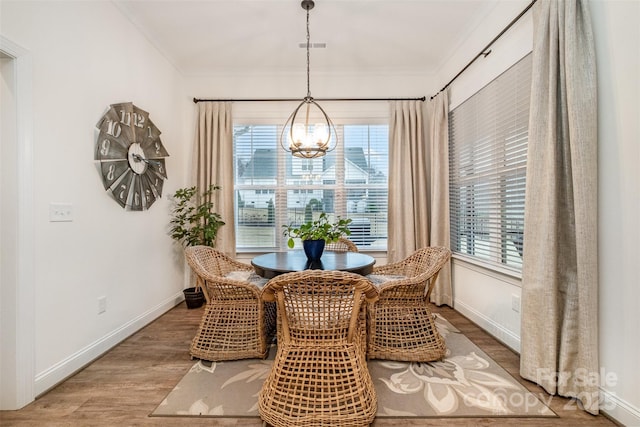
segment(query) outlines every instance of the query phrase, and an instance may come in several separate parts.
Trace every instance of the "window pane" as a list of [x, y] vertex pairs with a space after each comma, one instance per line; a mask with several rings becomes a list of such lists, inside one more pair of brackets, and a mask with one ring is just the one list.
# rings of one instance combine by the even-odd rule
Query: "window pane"
[[352, 232], [351, 239], [359, 246], [366, 248], [386, 250], [387, 238], [388, 165], [388, 126], [345, 126], [344, 148], [345, 154], [344, 164], [345, 172], [346, 208], [349, 217], [353, 220], [351, 228]]
[[276, 214], [277, 161], [276, 150], [280, 146], [276, 146], [278, 131], [277, 126], [234, 126], [234, 133], [236, 200], [236, 248], [271, 247], [277, 247], [276, 224], [275, 218]]
[[531, 73], [531, 59], [530, 54], [451, 112], [449, 122], [450, 178], [451, 245], [454, 252], [488, 263], [520, 271], [522, 266], [522, 237], [524, 222], [524, 201]]
[[283, 225], [294, 224], [298, 225], [325, 212], [333, 219], [339, 216], [352, 219], [352, 239], [363, 249], [386, 250], [387, 235], [388, 125], [336, 125], [340, 142], [336, 149], [322, 158], [312, 159], [301, 159], [292, 156], [281, 148], [279, 142], [279, 127], [275, 125], [245, 125], [235, 124], [234, 129], [236, 211], [236, 234], [238, 250], [286, 250], [286, 241], [282, 235]]

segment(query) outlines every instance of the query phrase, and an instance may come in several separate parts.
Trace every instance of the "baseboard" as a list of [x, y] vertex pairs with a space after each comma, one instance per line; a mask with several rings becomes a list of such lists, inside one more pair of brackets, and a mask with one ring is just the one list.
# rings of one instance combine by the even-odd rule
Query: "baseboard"
[[510, 348], [518, 353], [520, 353], [521, 344], [519, 336], [505, 328], [497, 322], [471, 307], [460, 301], [454, 301], [454, 309], [462, 314], [478, 325], [481, 328], [490, 334]]
[[640, 426], [640, 408], [635, 407], [627, 402], [621, 399], [614, 394], [606, 390], [600, 389], [600, 411], [610, 418], [614, 421], [624, 426]]
[[35, 391], [36, 397], [44, 393], [81, 369], [157, 318], [184, 300], [183, 292], [179, 292], [113, 331], [44, 371], [36, 375], [35, 380]]
[[[518, 353], [520, 352], [521, 344], [520, 337], [505, 328], [493, 320], [460, 301], [454, 301], [454, 306], [455, 310], [461, 313], [475, 323], [481, 328], [493, 336]], [[640, 409], [619, 398], [614, 394], [606, 390], [600, 389], [600, 411], [615, 422], [625, 426], [640, 426]]]

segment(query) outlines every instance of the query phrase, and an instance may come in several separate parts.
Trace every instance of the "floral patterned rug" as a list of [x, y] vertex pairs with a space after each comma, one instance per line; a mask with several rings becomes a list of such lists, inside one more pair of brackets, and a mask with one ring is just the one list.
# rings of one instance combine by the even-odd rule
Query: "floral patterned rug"
[[[418, 363], [371, 360], [368, 365], [378, 396], [378, 418], [472, 417], [552, 417], [557, 416], [540, 399], [546, 396], [537, 396], [527, 390], [494, 361], [442, 317], [438, 316], [437, 325], [440, 332], [445, 338], [448, 349], [447, 357], [440, 362]], [[252, 359], [238, 361], [216, 362], [198, 361], [154, 411], [150, 416], [257, 417], [257, 395], [270, 370], [275, 349], [273, 348], [268, 360]]]

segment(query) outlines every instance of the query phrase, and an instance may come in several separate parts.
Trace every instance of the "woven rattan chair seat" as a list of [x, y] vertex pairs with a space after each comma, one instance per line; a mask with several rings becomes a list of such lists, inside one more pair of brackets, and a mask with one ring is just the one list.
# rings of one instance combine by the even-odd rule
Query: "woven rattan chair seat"
[[438, 360], [446, 355], [446, 346], [444, 340], [437, 330], [429, 305], [428, 299], [434, 282], [440, 270], [450, 258], [450, 250], [439, 247], [427, 247], [417, 251], [402, 261], [374, 268], [374, 272], [368, 277], [378, 288], [381, 297], [375, 302], [369, 304], [367, 310], [368, 322], [367, 345], [367, 356], [371, 359], [380, 359], [423, 362]]
[[268, 354], [268, 347], [275, 332], [275, 303], [261, 301], [261, 292], [266, 280], [256, 275], [251, 266], [240, 263], [212, 248], [204, 246], [193, 246], [185, 249], [187, 261], [203, 285], [207, 300], [199, 327], [190, 347], [191, 357], [212, 361], [231, 360], [250, 358], [266, 358]]
[[271, 279], [263, 291], [263, 299], [278, 302], [278, 347], [273, 367], [259, 394], [259, 411], [263, 420], [275, 427], [320, 426], [367, 426], [373, 421], [377, 408], [377, 399], [374, 387], [366, 365], [364, 333], [365, 318], [360, 312], [366, 301], [373, 301], [377, 296], [376, 288], [366, 278], [352, 273], [318, 270], [307, 271], [284, 274]]

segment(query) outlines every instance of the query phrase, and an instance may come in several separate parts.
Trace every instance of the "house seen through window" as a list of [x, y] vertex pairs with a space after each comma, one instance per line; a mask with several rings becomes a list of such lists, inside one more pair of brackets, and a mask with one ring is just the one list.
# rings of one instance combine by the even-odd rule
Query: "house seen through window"
[[354, 241], [361, 250], [386, 250], [387, 240], [388, 148], [388, 125], [336, 125], [340, 141], [336, 149], [323, 157], [314, 159], [300, 159], [283, 150], [279, 141], [281, 125], [234, 124], [235, 203], [236, 245], [238, 251], [287, 250], [286, 239], [282, 234], [284, 225], [299, 224], [318, 217], [322, 211], [332, 217], [352, 218], [350, 239]]

